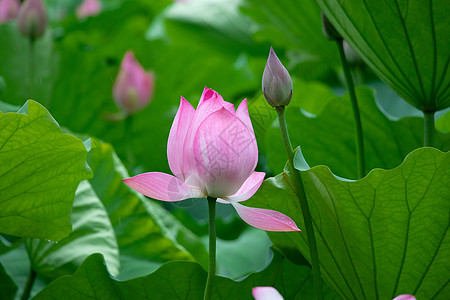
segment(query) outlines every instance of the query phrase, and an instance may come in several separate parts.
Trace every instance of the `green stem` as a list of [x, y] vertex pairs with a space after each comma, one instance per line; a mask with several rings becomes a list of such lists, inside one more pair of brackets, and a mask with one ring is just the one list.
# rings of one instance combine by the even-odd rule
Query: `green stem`
[[132, 135], [133, 117], [132, 115], [128, 115], [125, 119], [125, 139], [126, 153], [129, 167], [130, 171], [133, 169], [135, 164], [134, 157], [132, 149]]
[[215, 274], [216, 266], [216, 235], [215, 216], [216, 198], [207, 196], [209, 212], [209, 264], [208, 275], [203, 300], [207, 300], [211, 299], [212, 290], [213, 290]]
[[314, 231], [311, 215], [306, 195], [300, 173], [294, 166], [294, 154], [289, 136], [289, 135], [285, 118], [285, 106], [276, 107], [282, 137], [289, 161], [289, 165], [292, 171], [294, 184], [294, 191], [300, 203], [304, 220], [311, 260], [314, 283], [317, 299], [322, 300], [323, 298], [319, 260], [318, 253]]
[[[34, 89], [35, 65], [34, 67], [35, 61], [35, 56], [34, 52], [35, 48], [35, 41], [32, 37], [29, 40], [29, 74], [28, 99], [33, 99], [34, 97]], [[45, 103], [45, 106], [47, 106], [47, 103]]]
[[28, 277], [23, 293], [21, 297], [21, 300], [25, 300], [29, 299], [32, 287], [36, 278], [36, 272], [31, 268], [30, 267], [30, 272], [28, 276]]
[[433, 111], [428, 112], [424, 111], [424, 146], [434, 147], [434, 142], [435, 122], [435, 112]]
[[354, 118], [355, 122], [355, 128], [356, 138], [355, 140], [356, 144], [357, 160], [358, 178], [362, 178], [366, 175], [365, 171], [365, 167], [364, 148], [362, 127], [361, 123], [360, 114], [353, 81], [349, 65], [345, 57], [343, 46], [343, 39], [337, 39], [336, 41], [338, 45], [339, 53], [343, 68], [345, 78], [352, 105]]

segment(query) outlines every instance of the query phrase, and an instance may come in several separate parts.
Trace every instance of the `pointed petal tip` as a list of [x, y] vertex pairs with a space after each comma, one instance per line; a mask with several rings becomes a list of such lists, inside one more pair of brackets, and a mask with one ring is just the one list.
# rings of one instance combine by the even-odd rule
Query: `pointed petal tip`
[[301, 231], [295, 224], [295, 227], [291, 227], [294, 229], [292, 231], [302, 232]]
[[134, 60], [135, 58], [134, 52], [132, 50], [128, 50], [128, 52], [127, 50], [124, 56], [125, 59], [130, 60]]
[[291, 218], [277, 211], [266, 209], [256, 208], [244, 206], [236, 202], [230, 202], [234, 207], [241, 218], [248, 224], [254, 227], [267, 231], [285, 232], [296, 231], [300, 231], [300, 230], [295, 223]]
[[244, 201], [248, 199], [254, 195], [261, 185], [265, 177], [265, 172], [253, 172], [247, 179], [236, 193], [230, 196], [225, 199], [233, 202], [239, 202]]
[[188, 102], [182, 95], [180, 98], [180, 106], [185, 103]]
[[276, 53], [272, 47], [271, 47], [269, 55], [269, 56], [272, 60], [274, 57], [278, 60], [279, 60], [276, 54]]
[[187, 106], [191, 107], [195, 112], [195, 110], [191, 103], [182, 96], [180, 98], [180, 108], [183, 107]]
[[218, 93], [212, 89], [207, 87], [208, 86], [205, 86], [203, 92], [202, 91], [202, 96], [209, 92], [210, 93]]
[[198, 105], [197, 108], [205, 102], [214, 97], [215, 98], [221, 97], [220, 96], [217, 92], [212, 89], [209, 88], [205, 86], [204, 90], [203, 91]]

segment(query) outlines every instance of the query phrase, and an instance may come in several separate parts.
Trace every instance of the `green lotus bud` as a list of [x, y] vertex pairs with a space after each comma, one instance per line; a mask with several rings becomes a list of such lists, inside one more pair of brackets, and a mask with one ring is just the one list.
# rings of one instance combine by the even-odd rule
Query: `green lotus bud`
[[325, 37], [329, 40], [337, 40], [342, 39], [342, 37], [324, 14], [322, 11], [321, 15], [322, 21], [322, 31]]
[[26, 0], [20, 8], [17, 19], [20, 32], [25, 36], [33, 40], [42, 36], [45, 31], [47, 24], [47, 14], [44, 6], [41, 0]]
[[293, 90], [293, 85], [292, 80], [287, 70], [283, 65], [276, 55], [272, 47], [271, 46], [269, 55], [264, 71], [262, 79], [262, 88], [265, 98], [270, 105], [274, 107], [283, 106], [288, 105], [291, 99]]

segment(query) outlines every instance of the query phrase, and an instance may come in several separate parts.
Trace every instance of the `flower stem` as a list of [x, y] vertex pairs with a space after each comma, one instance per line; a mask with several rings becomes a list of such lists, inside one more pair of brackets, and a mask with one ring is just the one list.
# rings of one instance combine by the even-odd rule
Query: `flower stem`
[[362, 178], [366, 175], [365, 170], [364, 145], [362, 128], [359, 109], [356, 96], [354, 85], [349, 65], [346, 59], [343, 46], [343, 40], [341, 37], [340, 39], [336, 39], [343, 68], [345, 78], [352, 105], [353, 112], [355, 123], [355, 130], [356, 136], [355, 140], [356, 144], [357, 160], [358, 178]]
[[128, 163], [128, 164], [130, 171], [133, 169], [135, 164], [134, 157], [131, 144], [132, 142], [132, 135], [133, 117], [132, 115], [128, 115], [125, 119], [125, 142], [126, 152]]
[[[28, 74], [29, 78], [28, 87], [28, 99], [32, 99], [35, 97], [34, 93], [35, 65], [34, 67], [35, 61], [35, 39], [31, 38], [29, 40], [29, 67]], [[48, 99], [45, 100], [47, 101], [44, 105], [48, 108], [47, 106]]]
[[216, 235], [215, 216], [216, 198], [207, 196], [209, 212], [209, 267], [207, 280], [203, 300], [207, 300], [211, 299], [212, 290], [214, 285], [215, 272], [216, 268]]
[[434, 144], [435, 120], [434, 121], [435, 116], [435, 112], [433, 111], [424, 111], [424, 146], [434, 147]]
[[25, 300], [29, 299], [32, 287], [36, 278], [36, 272], [31, 268], [30, 267], [30, 272], [28, 276], [28, 277], [23, 293], [21, 297], [21, 300]]
[[305, 224], [310, 255], [315, 289], [317, 299], [322, 300], [323, 298], [319, 260], [318, 253], [312, 221], [312, 219], [300, 172], [294, 167], [294, 154], [289, 136], [289, 135], [285, 118], [285, 106], [281, 106], [276, 108], [282, 137], [289, 161], [289, 165], [292, 170], [294, 185], [294, 191], [300, 203]]

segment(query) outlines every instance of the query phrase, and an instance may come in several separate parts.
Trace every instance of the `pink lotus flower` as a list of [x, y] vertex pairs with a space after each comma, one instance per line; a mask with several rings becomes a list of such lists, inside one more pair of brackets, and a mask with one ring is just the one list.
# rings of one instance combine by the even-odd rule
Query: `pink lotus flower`
[[400, 295], [393, 299], [394, 300], [416, 300], [416, 298], [412, 295], [407, 294], [404, 294]]
[[81, 19], [81, 18], [85, 18], [90, 16], [94, 16], [98, 15], [101, 11], [101, 2], [98, 0], [84, 0], [77, 9], [77, 17]]
[[32, 39], [38, 38], [43, 35], [46, 29], [48, 21], [47, 18], [47, 13], [42, 0], [26, 0], [20, 7], [18, 14], [17, 19], [19, 30], [23, 35]]
[[113, 88], [113, 94], [116, 104], [128, 114], [132, 114], [147, 106], [152, 97], [154, 88], [154, 76], [152, 72], [146, 72], [136, 60], [132, 51], [128, 51], [125, 55], [117, 78]]
[[224, 101], [220, 95], [211, 89], [205, 88], [196, 111], [182, 96], [179, 108], [171, 128], [168, 141], [167, 153], [170, 168], [175, 176], [157, 172], [144, 173], [124, 180], [127, 185], [148, 197], [164, 201], [178, 201], [191, 198], [216, 197], [220, 203], [232, 204], [242, 219], [249, 224], [260, 229], [271, 231], [300, 231], [293, 220], [281, 213], [271, 210], [242, 206], [240, 202], [247, 200], [257, 191], [264, 179], [265, 173], [254, 171], [258, 158], [258, 150], [253, 129], [248, 112], [246, 99], [242, 101], [236, 112], [232, 103]]
[[252, 294], [255, 299], [256, 300], [282, 300], [284, 299], [281, 295], [275, 288], [266, 286], [264, 287], [256, 287], [252, 289]]
[[17, 15], [19, 10], [20, 5], [19, 0], [0, 0], [0, 24], [16, 18]]

